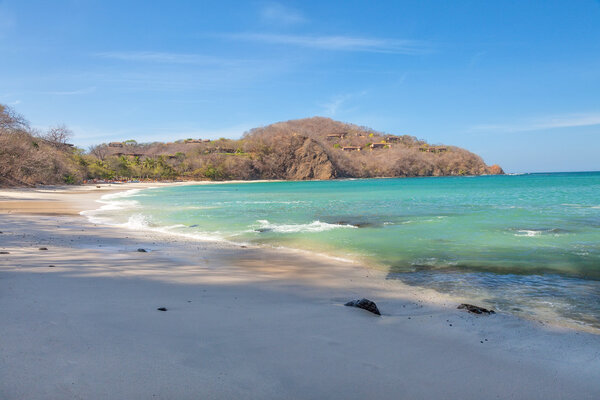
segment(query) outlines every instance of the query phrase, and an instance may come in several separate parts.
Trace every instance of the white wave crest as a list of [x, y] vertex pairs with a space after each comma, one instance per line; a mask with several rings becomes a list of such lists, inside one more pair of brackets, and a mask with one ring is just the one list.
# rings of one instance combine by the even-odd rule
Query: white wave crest
[[98, 224], [117, 224], [111, 216], [112, 212], [116, 211], [120, 211], [128, 209], [134, 209], [140, 206], [138, 201], [124, 198], [135, 195], [141, 191], [141, 189], [132, 189], [127, 191], [108, 194], [101, 197], [97, 202], [102, 204], [104, 204], [97, 209], [93, 210], [88, 210], [80, 212], [80, 215], [87, 217], [90, 222]]
[[149, 218], [142, 214], [135, 214], [131, 215], [126, 223], [120, 225], [127, 228], [137, 230], [143, 230], [151, 227], [151, 223]]
[[542, 235], [543, 232], [539, 230], [528, 230], [522, 229], [524, 230], [517, 230], [517, 232], [515, 235], [515, 236], [519, 236], [524, 237], [522, 236], [531, 237], [538, 236]]
[[336, 229], [352, 228], [357, 230], [356, 226], [340, 224], [332, 224], [316, 220], [308, 224], [275, 224], [271, 223], [267, 220], [258, 220], [260, 230], [270, 231], [278, 233], [293, 233], [316, 232], [321, 232]]
[[[121, 198], [128, 197], [136, 195], [144, 189], [132, 189], [121, 192], [112, 193], [104, 195], [99, 199], [103, 202]], [[146, 189], [150, 189], [152, 188], [148, 188]]]

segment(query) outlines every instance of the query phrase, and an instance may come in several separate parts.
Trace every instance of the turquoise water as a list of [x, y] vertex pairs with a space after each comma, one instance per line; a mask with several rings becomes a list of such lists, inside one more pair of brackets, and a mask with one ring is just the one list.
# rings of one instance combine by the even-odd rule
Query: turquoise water
[[411, 285], [429, 287], [444, 293], [475, 299], [498, 309], [524, 315], [540, 316], [600, 327], [600, 173], [556, 173], [506, 176], [388, 179], [224, 184], [166, 187], [109, 196], [103, 210], [96, 211], [92, 217], [107, 222], [122, 223], [141, 228], [151, 228], [203, 238], [214, 238], [249, 244], [271, 245], [305, 249], [345, 258], [356, 259], [387, 270], [389, 279], [398, 279]]

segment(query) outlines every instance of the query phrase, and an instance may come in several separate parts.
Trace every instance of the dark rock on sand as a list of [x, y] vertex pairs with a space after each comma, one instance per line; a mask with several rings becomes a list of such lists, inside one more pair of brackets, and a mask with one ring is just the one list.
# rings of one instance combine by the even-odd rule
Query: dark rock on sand
[[159, 311], [167, 311], [167, 308], [165, 307], [161, 307], [156, 309]]
[[0, 254], [11, 254], [7, 251], [0, 251]]
[[464, 303], [459, 305], [457, 308], [460, 309], [465, 309], [469, 312], [476, 314], [487, 314], [487, 315], [491, 314], [495, 314], [495, 311], [486, 309], [486, 308], [481, 307], [469, 304]]
[[137, 251], [138, 252], [144, 252], [142, 253], [148, 252], [146, 250], [142, 248], [138, 248]]
[[50, 265], [47, 267], [53, 268], [56, 266], [54, 265]]
[[359, 300], [354, 300], [349, 302], [345, 304], [345, 306], [349, 306], [356, 307], [360, 308], [375, 314], [377, 315], [381, 315], [381, 314], [375, 302], [372, 301], [365, 298], [363, 298]]
[[48, 248], [44, 247], [40, 247], [39, 250], [48, 250]]

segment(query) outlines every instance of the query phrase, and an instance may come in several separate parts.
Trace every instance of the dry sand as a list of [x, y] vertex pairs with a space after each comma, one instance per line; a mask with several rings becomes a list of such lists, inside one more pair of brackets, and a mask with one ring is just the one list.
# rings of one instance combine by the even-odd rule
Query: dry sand
[[[507, 315], [475, 316], [455, 309], [456, 304], [446, 298], [385, 280], [383, 273], [356, 265], [299, 253], [184, 240], [157, 234], [93, 225], [77, 213], [97, 206], [93, 200], [110, 191], [144, 187], [138, 185], [0, 191], [0, 251], [10, 252], [0, 256], [0, 399], [500, 399], [600, 399], [600, 335], [546, 326]], [[381, 318], [362, 310], [343, 306], [344, 302], [364, 296], [376, 301], [383, 314]]]

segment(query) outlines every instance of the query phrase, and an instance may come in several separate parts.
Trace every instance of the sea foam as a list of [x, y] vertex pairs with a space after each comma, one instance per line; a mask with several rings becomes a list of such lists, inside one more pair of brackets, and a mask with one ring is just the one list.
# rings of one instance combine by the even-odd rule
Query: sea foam
[[350, 228], [357, 229], [357, 227], [352, 225], [338, 224], [331, 224], [317, 220], [307, 224], [279, 224], [271, 223], [267, 220], [256, 220], [260, 225], [259, 229], [262, 231], [270, 231], [278, 233], [295, 233], [316, 232], [320, 232], [343, 228]]

